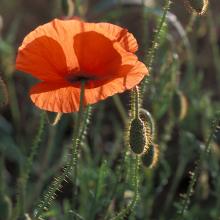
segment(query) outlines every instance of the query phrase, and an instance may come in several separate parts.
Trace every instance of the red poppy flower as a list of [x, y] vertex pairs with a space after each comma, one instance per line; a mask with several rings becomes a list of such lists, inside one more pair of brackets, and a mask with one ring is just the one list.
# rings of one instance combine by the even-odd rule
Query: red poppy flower
[[115, 25], [107, 23], [88, 23], [78, 20], [60, 20], [56, 19], [46, 24], [40, 26], [26, 36], [22, 44], [19, 48], [16, 63], [16, 68], [32, 75], [41, 81], [30, 90], [30, 96], [34, 104], [40, 108], [45, 110], [64, 113], [78, 111], [79, 107], [80, 87], [81, 80], [85, 80], [85, 88], [84, 105], [95, 103], [108, 97], [132, 88], [139, 83], [148, 72], [147, 68], [143, 63], [139, 62], [137, 56], [133, 53], [137, 51], [138, 46], [136, 41], [132, 34], [125, 29]]

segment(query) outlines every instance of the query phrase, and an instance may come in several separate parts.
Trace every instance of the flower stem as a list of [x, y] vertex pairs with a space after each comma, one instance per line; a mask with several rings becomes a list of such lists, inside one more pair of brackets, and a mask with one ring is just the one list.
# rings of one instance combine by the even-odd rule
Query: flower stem
[[26, 206], [25, 202], [26, 192], [26, 188], [29, 178], [29, 177], [33, 164], [34, 157], [36, 156], [38, 149], [44, 133], [45, 123], [45, 112], [42, 112], [41, 114], [40, 123], [37, 134], [31, 147], [30, 154], [27, 159], [24, 169], [21, 171], [21, 175], [18, 182], [17, 197], [16, 205], [13, 219], [17, 219], [17, 217], [23, 217], [25, 212]]
[[[34, 213], [36, 219], [41, 219], [42, 213], [45, 211], [47, 211], [56, 196], [56, 192], [60, 190], [62, 186], [63, 181], [67, 181], [72, 175], [73, 170], [74, 172], [75, 183], [74, 186], [76, 186], [77, 172], [78, 153], [79, 149], [80, 141], [80, 133], [81, 129], [80, 128], [83, 115], [83, 110], [85, 86], [85, 82], [81, 81], [80, 102], [79, 111], [74, 130], [73, 137], [72, 154], [70, 159], [65, 165], [61, 174], [54, 177], [54, 179], [48, 188], [43, 198], [38, 205], [38, 206]], [[74, 194], [73, 194], [76, 199], [77, 191], [75, 187]]]
[[135, 104], [135, 118], [139, 118], [140, 103], [139, 102], [139, 89], [137, 85], [134, 89]]
[[128, 117], [126, 111], [120, 98], [118, 94], [117, 94], [113, 96], [113, 100], [116, 106], [116, 107], [118, 110], [122, 119], [124, 124], [126, 125], [127, 123]]
[[139, 168], [140, 160], [138, 155], [136, 155], [135, 158], [135, 163], [133, 164], [134, 168], [134, 195], [131, 202], [129, 203], [127, 207], [123, 208], [117, 215], [110, 219], [112, 220], [116, 220], [127, 219], [131, 213], [134, 209], [138, 201], [139, 197], [139, 181], [140, 183], [139, 174]]
[[[165, 5], [163, 10], [163, 14], [156, 28], [151, 48], [150, 48], [146, 58], [146, 64], [148, 65], [149, 71], [150, 73], [151, 71], [153, 62], [154, 62], [155, 55], [158, 48], [160, 46], [161, 34], [165, 25], [166, 25], [166, 18], [168, 11], [169, 11], [172, 0], [166, 0]], [[145, 77], [141, 83], [141, 88], [140, 86], [141, 94], [141, 101], [143, 101], [143, 97], [146, 90], [147, 77]]]
[[77, 188], [77, 179], [78, 171], [77, 173], [78, 156], [80, 141], [79, 137], [80, 137], [81, 126], [81, 122], [83, 119], [83, 115], [84, 105], [83, 107], [84, 100], [85, 86], [85, 82], [83, 79], [81, 82], [80, 99], [79, 111], [78, 116], [76, 120], [76, 124], [74, 130], [73, 140], [72, 153], [72, 158], [74, 162], [74, 166], [75, 165], [73, 170], [74, 178], [74, 187], [75, 187], [73, 191], [73, 208], [75, 203], [75, 197], [76, 199], [78, 191]]

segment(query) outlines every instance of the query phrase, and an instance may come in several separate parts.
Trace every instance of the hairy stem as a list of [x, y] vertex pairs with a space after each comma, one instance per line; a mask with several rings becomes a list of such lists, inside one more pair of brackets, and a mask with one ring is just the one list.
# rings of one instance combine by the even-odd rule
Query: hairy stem
[[[83, 111], [85, 86], [85, 82], [83, 80], [81, 83], [80, 99], [80, 103], [78, 116], [76, 121], [76, 125], [75, 125], [73, 137], [72, 154], [70, 159], [65, 166], [61, 174], [56, 176], [48, 188], [42, 200], [35, 211], [34, 215], [37, 219], [41, 219], [43, 212], [48, 210], [51, 204], [55, 198], [56, 196], [57, 191], [61, 191], [63, 181], [67, 181], [72, 175], [72, 170], [74, 173], [74, 177], [76, 181], [77, 177], [77, 171], [78, 153], [80, 142], [82, 140], [79, 139], [80, 135], [80, 128], [82, 120], [83, 115]], [[76, 192], [78, 191], [74, 191], [74, 197]]]

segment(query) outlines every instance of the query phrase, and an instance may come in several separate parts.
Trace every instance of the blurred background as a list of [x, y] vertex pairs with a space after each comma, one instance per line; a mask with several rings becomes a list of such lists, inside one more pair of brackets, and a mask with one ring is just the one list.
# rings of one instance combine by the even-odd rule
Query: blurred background
[[[140, 198], [133, 213], [128, 215], [125, 219], [155, 220], [175, 219], [200, 220], [220, 220], [220, 129], [212, 126], [214, 120], [215, 125], [219, 124], [220, 98], [220, 4], [218, 0], [210, 1], [208, 11], [202, 16], [198, 16], [192, 13], [183, 0], [177, 0], [172, 3], [166, 18], [166, 24], [162, 31], [145, 92], [143, 107], [149, 111], [154, 119], [156, 127], [155, 143], [159, 145], [160, 153], [158, 164], [155, 168], [151, 169], [141, 166], [140, 171]], [[0, 154], [0, 220], [13, 219], [16, 205], [17, 185], [39, 125], [40, 111], [31, 103], [28, 93], [31, 86], [35, 83], [35, 79], [14, 69], [17, 50], [26, 34], [38, 26], [50, 21], [54, 18], [65, 18], [69, 16], [77, 16], [87, 21], [98, 22], [110, 22], [125, 27], [137, 38], [139, 44], [138, 57], [147, 64], [147, 56], [151, 47], [155, 29], [162, 15], [165, 1], [159, 0], [78, 0], [74, 1], [62, 0], [0, 0]], [[98, 220], [108, 219], [131, 201], [134, 194], [134, 187], [132, 183], [132, 158], [124, 141], [125, 132], [125, 121], [129, 111], [129, 91], [114, 98], [110, 98], [95, 105], [91, 115], [89, 127], [82, 144], [77, 185], [79, 192], [77, 200], [76, 213], [72, 209], [70, 200], [73, 187], [73, 182], [64, 183], [63, 191], [59, 193], [49, 212], [45, 212], [45, 219], [79, 219]], [[35, 158], [27, 187], [25, 210], [32, 216], [33, 210], [42, 194], [57, 172], [61, 170], [71, 143], [75, 114], [65, 114], [55, 127], [46, 122], [43, 136]], [[194, 172], [196, 162], [204, 151], [211, 133], [210, 152], [201, 158], [198, 177], [190, 201], [187, 201], [186, 212], [180, 215], [183, 206], [181, 193], [186, 193], [189, 188], [191, 181], [190, 171]], [[195, 0], [194, 8], [199, 11], [203, 1]], [[54, 115], [50, 113], [48, 117], [52, 119]]]

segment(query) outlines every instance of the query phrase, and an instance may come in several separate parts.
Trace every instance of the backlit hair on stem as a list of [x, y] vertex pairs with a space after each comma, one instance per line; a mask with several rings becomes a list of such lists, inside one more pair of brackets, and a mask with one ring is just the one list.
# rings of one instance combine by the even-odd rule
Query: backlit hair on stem
[[52, 121], [50, 119], [48, 113], [47, 115], [47, 119], [48, 123], [52, 126], [56, 126], [60, 120], [63, 114], [64, 113], [56, 113], [56, 115]]

